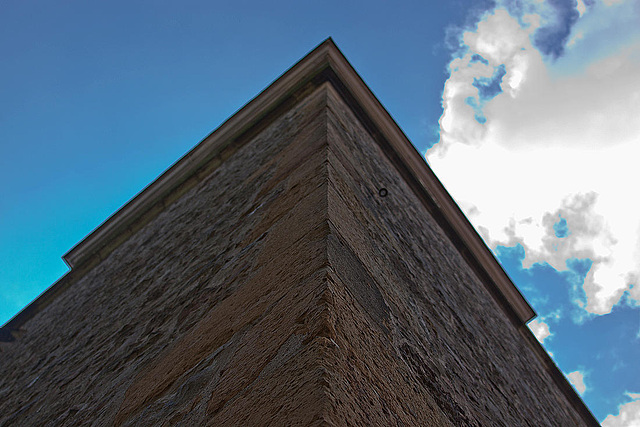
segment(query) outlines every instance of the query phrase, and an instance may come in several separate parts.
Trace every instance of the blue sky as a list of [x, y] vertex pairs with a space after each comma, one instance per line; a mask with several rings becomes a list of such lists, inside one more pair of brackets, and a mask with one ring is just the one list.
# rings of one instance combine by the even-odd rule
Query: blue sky
[[640, 0], [599, 0], [395, 2], [261, 2], [139, 1], [91, 3], [75, 1], [2, 2], [0, 10], [0, 318], [3, 323], [67, 271], [59, 257], [234, 112], [326, 37], [331, 36], [437, 173], [540, 316], [530, 326], [605, 426], [628, 425], [640, 418], [640, 284], [640, 227], [634, 204], [640, 134]]

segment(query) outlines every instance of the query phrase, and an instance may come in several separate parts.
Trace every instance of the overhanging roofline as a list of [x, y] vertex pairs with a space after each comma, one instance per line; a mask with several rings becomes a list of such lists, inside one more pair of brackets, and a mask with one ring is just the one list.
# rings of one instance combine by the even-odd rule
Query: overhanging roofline
[[596, 420], [543, 348], [525, 325], [535, 316], [535, 312], [512, 282], [478, 234], [420, 154], [334, 43], [329, 37], [244, 106], [66, 253], [62, 258], [72, 269], [51, 286], [0, 329], [0, 341], [10, 341], [20, 334], [20, 327], [57, 297], [134, 233], [160, 213], [170, 204], [214, 170], [240, 147], [279, 116], [320, 85], [329, 82], [345, 100], [413, 190], [423, 204], [434, 217], [511, 321], [520, 332], [563, 393], [588, 424], [599, 425]]
[[220, 161], [225, 161], [224, 149], [236, 145], [240, 138], [246, 140], [246, 134], [259, 122], [267, 118], [281, 105], [290, 101], [293, 94], [297, 100], [308, 91], [299, 92], [320, 73], [329, 66], [328, 58], [332, 47], [337, 49], [331, 39], [327, 39], [293, 66], [229, 118], [152, 182], [61, 257], [72, 268], [81, 265], [98, 252], [113, 238], [146, 212], [157, 202], [201, 170], [203, 166], [218, 157]]
[[14, 330], [31, 316], [26, 314], [44, 307], [75, 276], [106, 257], [127, 238], [159, 213], [170, 203], [214, 170], [240, 146], [287, 109], [324, 82], [330, 82], [354, 111], [430, 212], [436, 219], [512, 321], [519, 327], [535, 317], [535, 312], [511, 281], [486, 245], [425, 161], [377, 98], [364, 82], [332, 40], [328, 38], [288, 70], [221, 125], [66, 253], [62, 258], [72, 269], [5, 325]]
[[113, 249], [105, 251], [116, 237], [129, 229], [132, 223], [150, 212], [156, 204], [203, 169], [206, 164], [217, 158], [219, 162], [225, 161], [224, 149], [232, 146], [254, 126], [292, 98], [299, 99], [325, 80], [331, 81], [338, 90], [347, 96], [350, 106], [364, 117], [370, 130], [406, 178], [414, 178], [413, 189], [421, 192], [420, 196], [429, 198], [430, 211], [437, 213], [450, 225], [453, 240], [466, 257], [481, 270], [481, 275], [495, 284], [493, 292], [510, 306], [520, 323], [525, 323], [535, 317], [535, 312], [516, 288], [452, 198], [397, 124], [339, 50], [330, 37], [318, 46], [237, 112], [76, 245], [63, 256], [64, 261], [72, 268], [82, 265], [97, 254], [103, 259]]

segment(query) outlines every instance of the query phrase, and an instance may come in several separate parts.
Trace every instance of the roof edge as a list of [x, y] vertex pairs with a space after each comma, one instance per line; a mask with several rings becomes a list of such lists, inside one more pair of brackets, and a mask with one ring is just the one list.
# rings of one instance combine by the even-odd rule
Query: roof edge
[[328, 60], [330, 51], [337, 48], [330, 37], [320, 44], [236, 112], [160, 175], [152, 182], [126, 203], [61, 257], [72, 268], [84, 263], [91, 256], [105, 245], [106, 241], [112, 239], [138, 217], [148, 211], [157, 200], [177, 187], [227, 146], [230, 145], [248, 129], [280, 104], [303, 84], [308, 82], [330, 64]]
[[382, 147], [398, 169], [413, 182], [414, 190], [420, 193], [430, 213], [434, 214], [468, 261], [481, 270], [481, 278], [490, 280], [496, 288], [489, 290], [507, 306], [502, 308], [512, 309], [514, 313], [508, 313], [518, 325], [534, 319], [536, 313], [513, 283], [478, 233], [426, 162], [425, 158], [419, 153], [389, 113], [336, 46], [330, 53], [331, 69], [337, 74], [338, 80], [334, 84], [347, 93], [352, 108], [363, 111], [364, 119]]
[[168, 195], [185, 188], [207, 175], [227, 158], [232, 150], [256, 132], [253, 128], [275, 118], [275, 111], [302, 98], [322, 82], [330, 81], [356, 113], [391, 160], [438, 221], [516, 326], [523, 324], [535, 317], [535, 312], [509, 278], [455, 202], [398, 125], [341, 52], [331, 38], [327, 38], [246, 104], [103, 222], [66, 253], [62, 257], [73, 273], [62, 277], [4, 326], [17, 327], [24, 322], [13, 322], [24, 318], [24, 312], [33, 313], [34, 306], [44, 307], [43, 297], [59, 293], [53, 289], [69, 282], [69, 276], [75, 277], [104, 258], [139, 228], [141, 222], [145, 223], [163, 210], [172, 199], [167, 200]]
[[329, 51], [338, 48], [330, 37], [322, 42], [237, 111], [110, 216], [61, 257], [70, 269], [0, 328], [0, 342], [10, 342], [20, 335], [20, 329], [29, 319], [44, 308], [82, 276], [106, 257], [132, 234], [154, 217], [198, 180], [209, 174], [262, 126], [276, 118], [278, 111], [302, 98], [320, 82], [327, 79], [320, 74], [329, 67]]
[[301, 99], [322, 83], [329, 81], [351, 107], [427, 209], [432, 214], [508, 317], [523, 336], [571, 404], [588, 424], [598, 425], [597, 421], [577, 394], [568, 384], [562, 373], [525, 325], [536, 316], [535, 312], [513, 283], [459, 207], [392, 117], [344, 56], [331, 38], [327, 38], [229, 118], [62, 256], [71, 270], [65, 274], [0, 329], [0, 341], [12, 341], [20, 332], [20, 327], [96, 265], [143, 224], [149, 221], [198, 180], [209, 174], [231, 154], [231, 148], [240, 146], [260, 129], [277, 117], [279, 112]]

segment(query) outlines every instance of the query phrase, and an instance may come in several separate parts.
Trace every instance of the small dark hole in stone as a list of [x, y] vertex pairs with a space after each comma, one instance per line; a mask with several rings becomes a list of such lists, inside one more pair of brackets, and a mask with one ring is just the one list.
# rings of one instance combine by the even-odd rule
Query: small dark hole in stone
[[381, 188], [380, 187], [379, 192], [380, 197], [384, 197], [387, 196], [388, 192], [389, 191], [385, 188]]

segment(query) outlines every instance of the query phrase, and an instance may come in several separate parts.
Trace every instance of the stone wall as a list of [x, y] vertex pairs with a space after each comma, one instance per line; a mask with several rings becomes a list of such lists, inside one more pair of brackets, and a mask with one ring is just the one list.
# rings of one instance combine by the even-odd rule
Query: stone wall
[[367, 132], [327, 82], [237, 150], [218, 169], [157, 216], [24, 325], [18, 340], [0, 346], [0, 425], [158, 425], [162, 424], [207, 425], [580, 425], [579, 419], [519, 334]]
[[0, 425], [73, 425], [86, 424], [159, 425], [164, 421], [189, 425], [262, 424], [312, 423], [319, 418], [322, 389], [318, 344], [311, 339], [322, 314], [315, 308], [322, 296], [326, 262], [326, 216], [327, 192], [325, 96], [322, 91], [310, 96], [235, 153], [207, 179], [170, 206], [26, 324], [19, 340], [3, 344], [0, 356]]
[[[332, 420], [349, 419], [356, 425], [365, 425], [373, 421], [380, 425], [443, 425], [440, 415], [452, 425], [521, 426], [583, 425], [582, 421], [567, 401], [518, 331], [472, 272], [456, 249], [345, 104], [331, 90], [329, 116], [329, 215], [332, 233], [329, 239], [330, 284], [335, 296], [334, 320], [336, 333], [335, 368], [332, 377], [333, 394], [340, 397], [341, 403], [333, 407]], [[384, 198], [379, 195], [383, 187], [388, 193]], [[430, 412], [435, 405], [437, 414]]]

